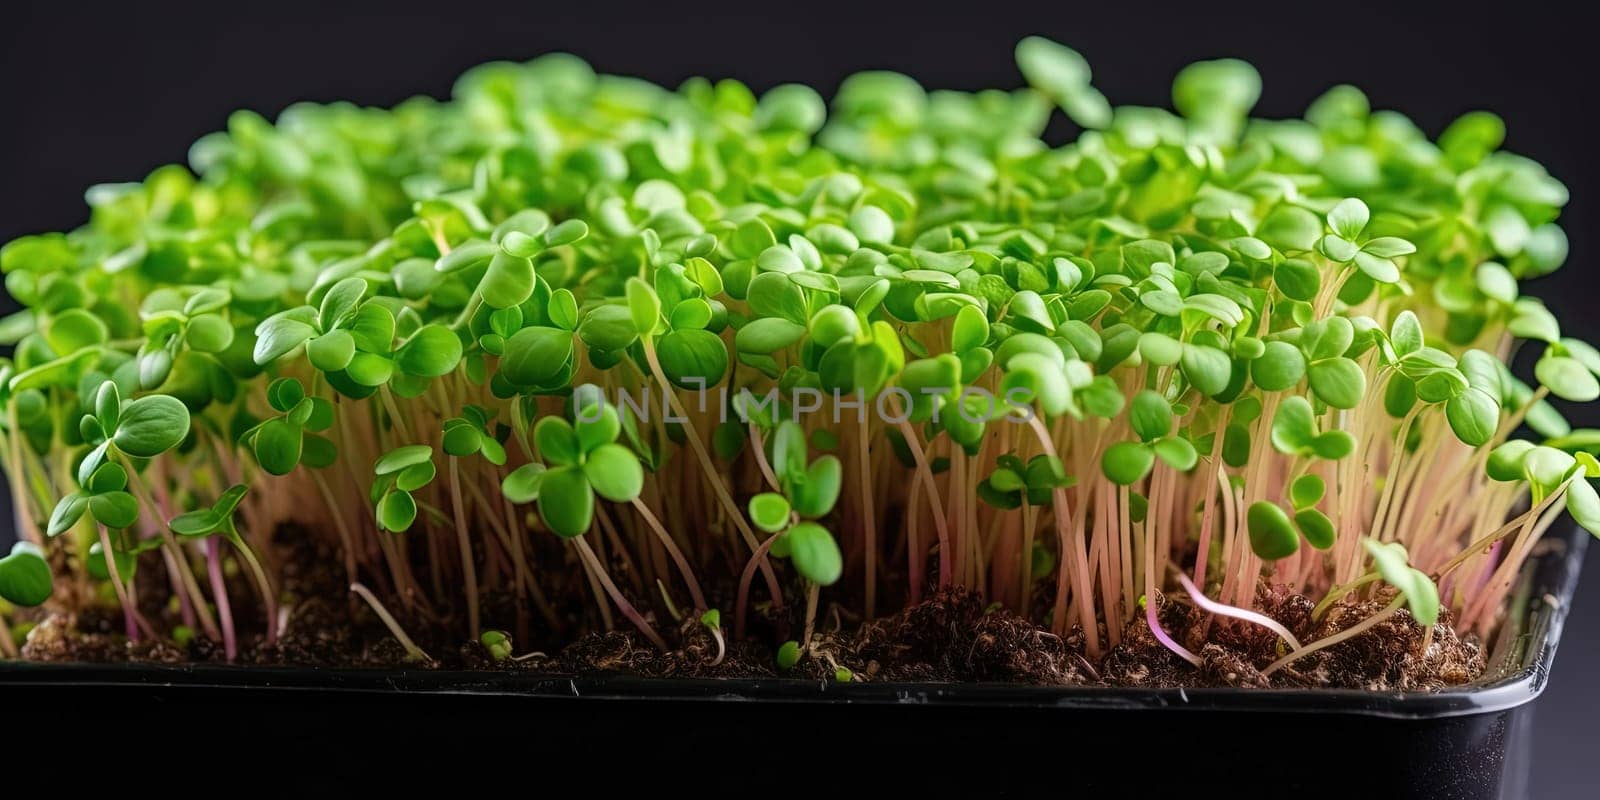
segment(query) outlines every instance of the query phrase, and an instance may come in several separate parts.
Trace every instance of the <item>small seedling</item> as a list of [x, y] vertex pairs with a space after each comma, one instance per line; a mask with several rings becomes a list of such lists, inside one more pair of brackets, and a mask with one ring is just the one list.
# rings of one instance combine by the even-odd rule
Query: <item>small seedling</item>
[[512, 645], [510, 636], [503, 631], [489, 630], [484, 632], [479, 638], [480, 643], [488, 653], [490, 658], [495, 661], [504, 661], [512, 657]]
[[709, 666], [716, 666], [722, 663], [726, 655], [726, 646], [725, 637], [721, 626], [720, 611], [716, 609], [709, 609], [700, 618], [700, 623], [710, 631], [717, 645], [717, 654]]
[[788, 671], [798, 664], [802, 656], [802, 651], [798, 642], [790, 640], [783, 643], [777, 651], [776, 662], [779, 670]]

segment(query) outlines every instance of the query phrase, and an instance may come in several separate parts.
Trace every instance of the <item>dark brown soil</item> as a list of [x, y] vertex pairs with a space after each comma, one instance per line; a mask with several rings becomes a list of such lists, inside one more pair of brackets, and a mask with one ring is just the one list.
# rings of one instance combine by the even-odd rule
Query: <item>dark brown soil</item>
[[948, 590], [892, 616], [867, 623], [855, 631], [818, 634], [813, 640], [813, 657], [796, 668], [813, 677], [833, 677], [838, 666], [848, 668], [861, 680], [962, 682], [1008, 682], [1038, 684], [1079, 684], [1087, 680], [1079, 665], [1084, 663], [1074, 645], [1010, 612], [1001, 610], [987, 611], [980, 597], [964, 590]]
[[[1156, 687], [1333, 687], [1375, 690], [1430, 690], [1469, 682], [1483, 673], [1486, 659], [1476, 638], [1456, 636], [1447, 611], [1426, 643], [1424, 631], [1404, 610], [1359, 636], [1304, 657], [1266, 677], [1260, 671], [1281, 655], [1276, 635], [1259, 626], [1202, 613], [1181, 594], [1160, 598], [1159, 618], [1167, 633], [1201, 658], [1197, 669], [1158, 642], [1141, 615], [1124, 626], [1120, 642], [1093, 664], [1085, 653], [1080, 629], [1060, 637], [1007, 610], [989, 607], [973, 592], [951, 588], [890, 616], [863, 623], [845, 620], [838, 609], [823, 609], [805, 657], [785, 675], [837, 681], [845, 669], [854, 681], [959, 682]], [[616, 631], [588, 634], [555, 652], [533, 652], [539, 640], [514, 636], [516, 658], [496, 662], [479, 642], [462, 643], [441, 621], [452, 618], [452, 608], [409, 607], [392, 600], [390, 608], [431, 660], [421, 666], [456, 669], [523, 670], [699, 678], [770, 677], [779, 674], [773, 645], [783, 630], [798, 639], [799, 625], [754, 606], [749, 640], [722, 642], [692, 614], [675, 625], [646, 614], [674, 648], [661, 653], [620, 619]], [[241, 628], [240, 664], [369, 667], [417, 665], [366, 604], [353, 599], [336, 552], [288, 528], [278, 536], [287, 623], [276, 644], [265, 645], [258, 606], [247, 591], [231, 597]], [[43, 661], [223, 662], [221, 644], [197, 633], [186, 650], [165, 642], [130, 643], [123, 635], [123, 617], [111, 605], [38, 617], [23, 647], [23, 657]], [[1258, 590], [1257, 607], [1308, 643], [1330, 636], [1379, 612], [1390, 598], [1379, 596], [1334, 606], [1316, 621], [1311, 618], [1312, 603], [1303, 596], [1265, 585]], [[485, 626], [511, 631], [531, 626], [517, 618], [512, 598], [485, 597]], [[141, 594], [141, 607], [150, 619], [172, 620], [158, 593]], [[163, 575], [161, 563], [140, 564], [141, 575]], [[544, 631], [545, 641], [559, 641], [559, 632]]]
[[[1311, 655], [1290, 667], [1307, 686], [1344, 686], [1377, 690], [1433, 690], [1470, 681], [1481, 675], [1485, 667], [1485, 656], [1476, 637], [1460, 638], [1449, 624], [1449, 611], [1444, 612], [1425, 651], [1423, 630], [1404, 611], [1345, 643]], [[1379, 612], [1391, 598], [1385, 598], [1332, 607], [1318, 624], [1311, 626], [1307, 639], [1313, 640], [1334, 634]]]
[[[1160, 611], [1164, 627], [1203, 659], [1198, 670], [1158, 643], [1140, 618], [1125, 627], [1122, 641], [1093, 666], [1082, 652], [1081, 636], [1059, 637], [1005, 610], [986, 610], [976, 594], [952, 589], [894, 615], [848, 630], [815, 633], [809, 655], [791, 670], [789, 676], [832, 680], [843, 667], [858, 681], [995, 682], [1047, 685], [1294, 687], [1335, 687], [1377, 690], [1431, 690], [1472, 681], [1484, 670], [1484, 657], [1476, 639], [1459, 639], [1446, 621], [1436, 626], [1427, 652], [1422, 652], [1423, 632], [1403, 611], [1358, 637], [1307, 656], [1265, 679], [1259, 670], [1277, 657], [1276, 642], [1230, 620], [1212, 620], [1206, 641], [1196, 642], [1205, 616], [1170, 599]], [[436, 639], [418, 640], [439, 668], [503, 669], [702, 678], [769, 677], [778, 674], [772, 649], [755, 642], [725, 643], [721, 661], [712, 631], [688, 618], [675, 631], [675, 648], [663, 654], [630, 630], [590, 634], [552, 655], [526, 654], [521, 660], [494, 661], [476, 641], [451, 650]], [[297, 605], [278, 644], [269, 647], [254, 639], [241, 655], [241, 663], [310, 666], [417, 666], [366, 608], [315, 596]], [[129, 643], [109, 614], [57, 614], [46, 617], [31, 631], [23, 651], [25, 658], [43, 661], [221, 662], [221, 646], [197, 635], [186, 652], [167, 642]], [[1334, 607], [1313, 625], [1307, 613], [1292, 629], [1307, 642], [1331, 635], [1381, 610], [1383, 600]], [[1299, 598], [1291, 606], [1307, 612], [1310, 604]], [[1274, 615], [1287, 625], [1291, 615]]]

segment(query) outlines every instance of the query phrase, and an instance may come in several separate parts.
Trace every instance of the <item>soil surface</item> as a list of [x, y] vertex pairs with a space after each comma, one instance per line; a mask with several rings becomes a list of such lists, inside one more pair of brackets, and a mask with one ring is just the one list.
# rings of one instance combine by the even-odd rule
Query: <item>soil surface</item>
[[[1140, 614], [1120, 631], [1120, 642], [1092, 660], [1085, 652], [1081, 628], [1060, 637], [963, 589], [946, 589], [892, 615], [868, 621], [846, 620], [838, 609], [821, 609], [807, 654], [784, 676], [832, 680], [938, 682], [1003, 682], [1040, 685], [1099, 685], [1133, 687], [1312, 687], [1387, 690], [1433, 690], [1474, 680], [1486, 669], [1483, 648], [1477, 638], [1456, 636], [1447, 610], [1430, 636], [1403, 610], [1356, 637], [1305, 656], [1265, 677], [1261, 671], [1280, 657], [1278, 636], [1259, 626], [1204, 614], [1180, 594], [1160, 598], [1159, 616], [1165, 632], [1201, 659], [1196, 668], [1155, 639]], [[462, 643], [443, 623], [450, 609], [389, 606], [429, 658], [421, 665], [446, 669], [519, 670], [699, 678], [772, 677], [780, 674], [771, 642], [800, 637], [799, 627], [756, 604], [747, 641], [731, 642], [731, 614], [724, 614], [724, 641], [689, 613], [677, 624], [646, 615], [673, 648], [661, 653], [619, 617], [615, 630], [584, 635], [556, 651], [537, 652], [537, 635], [514, 636], [516, 657], [497, 661], [477, 642]], [[245, 587], [230, 595], [241, 628], [239, 664], [345, 667], [419, 666], [367, 605], [350, 595], [337, 555], [315, 539], [290, 532], [279, 536], [286, 618], [276, 643], [266, 643], [256, 600]], [[73, 612], [55, 611], [37, 615], [22, 649], [24, 658], [42, 661], [224, 662], [222, 645], [197, 632], [183, 648], [169, 642], [128, 642], [114, 603]], [[1378, 613], [1391, 598], [1380, 595], [1333, 606], [1317, 620], [1307, 597], [1265, 585], [1258, 589], [1256, 609], [1276, 619], [1306, 644], [1333, 635]], [[485, 597], [484, 627], [526, 631], [537, 626], [517, 617], [511, 597]], [[177, 624], [176, 612], [158, 596], [140, 597], [142, 611], [161, 628]], [[139, 567], [160, 573], [160, 560]], [[564, 640], [560, 632], [545, 632], [550, 641]]]

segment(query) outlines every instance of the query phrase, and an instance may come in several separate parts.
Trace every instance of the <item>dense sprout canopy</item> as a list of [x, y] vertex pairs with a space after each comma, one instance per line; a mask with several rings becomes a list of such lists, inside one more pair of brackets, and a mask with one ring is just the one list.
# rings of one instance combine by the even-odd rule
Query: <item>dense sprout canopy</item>
[[[1043, 622], [1115, 628], [1177, 569], [1223, 601], [1249, 606], [1260, 574], [1314, 593], [1374, 575], [1399, 592], [1424, 624], [1439, 615], [1439, 579], [1466, 562], [1483, 578], [1442, 597], [1467, 622], [1494, 619], [1500, 572], [1522, 545], [1486, 552], [1520, 502], [1533, 514], [1564, 505], [1593, 527], [1600, 508], [1589, 482], [1600, 437], [1571, 429], [1544, 399], [1600, 397], [1600, 353], [1571, 337], [1518, 283], [1561, 267], [1568, 243], [1556, 220], [1568, 190], [1534, 161], [1500, 150], [1505, 126], [1492, 113], [1467, 113], [1435, 138], [1346, 85], [1315, 98], [1302, 119], [1250, 119], [1262, 79], [1241, 60], [1197, 62], [1177, 75], [1169, 109], [1110, 105], [1076, 52], [1035, 37], [1016, 48], [1026, 88], [967, 93], [926, 89], [904, 75], [869, 71], [848, 78], [830, 103], [805, 85], [780, 85], [759, 95], [735, 80], [690, 79], [676, 90], [602, 74], [567, 54], [479, 67], [462, 76], [448, 101], [417, 97], [392, 109], [294, 104], [273, 123], [247, 110], [143, 182], [92, 187], [89, 224], [69, 233], [22, 237], [0, 251], [7, 290], [26, 308], [0, 323], [15, 352], [0, 371], [8, 468], [25, 528], [49, 538], [74, 530], [81, 541], [129, 552], [162, 545], [159, 533], [237, 538], [235, 507], [254, 509], [259, 524], [310, 513], [338, 525], [350, 573], [398, 568], [355, 540], [422, 529], [462, 543], [457, 568], [476, 584], [491, 531], [520, 537], [523, 523], [581, 542], [597, 523], [664, 538], [694, 605], [705, 605], [689, 565], [771, 582], [775, 561], [817, 586], [860, 575], [867, 597], [892, 557], [913, 599], [929, 579], [973, 586], [1030, 614], [1035, 583], [1050, 585]], [[668, 420], [618, 402], [619, 390], [671, 392]], [[1518, 380], [1504, 364], [1521, 340], [1539, 349], [1535, 383]], [[857, 392], [871, 414], [804, 414], [798, 388], [829, 412]], [[1082, 130], [1062, 147], [1040, 139], [1058, 109]], [[272, 487], [295, 479], [326, 507], [310, 512]], [[892, 507], [927, 521], [906, 553]], [[1506, 439], [1526, 423], [1541, 443]], [[743, 399], [779, 389], [775, 406]]]

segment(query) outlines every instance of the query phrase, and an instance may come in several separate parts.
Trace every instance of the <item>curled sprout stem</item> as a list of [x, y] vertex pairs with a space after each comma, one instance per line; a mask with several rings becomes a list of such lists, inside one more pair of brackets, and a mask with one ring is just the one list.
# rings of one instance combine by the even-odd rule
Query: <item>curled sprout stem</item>
[[1156, 601], [1148, 594], [1145, 598], [1145, 619], [1151, 633], [1161, 644], [1196, 668], [1202, 666], [1202, 659], [1177, 642], [1164, 630], [1159, 621]]
[[716, 643], [717, 647], [717, 654], [710, 666], [718, 666], [724, 661], [726, 654], [726, 648], [725, 637], [720, 626], [711, 628], [711, 632]]
[[1213, 614], [1232, 618], [1260, 625], [1274, 632], [1289, 645], [1292, 651], [1298, 651], [1302, 647], [1299, 641], [1285, 626], [1264, 614], [1215, 601], [1206, 596], [1186, 575], [1180, 573], [1178, 579], [1193, 602], [1204, 611]]

